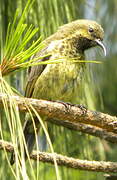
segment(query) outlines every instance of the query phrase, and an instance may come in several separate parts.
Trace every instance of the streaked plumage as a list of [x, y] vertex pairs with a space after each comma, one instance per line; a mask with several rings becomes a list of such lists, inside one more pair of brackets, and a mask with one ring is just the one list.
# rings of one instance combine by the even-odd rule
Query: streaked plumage
[[[88, 20], [77, 20], [65, 25], [61, 26], [56, 33], [47, 38], [44, 42], [45, 48], [34, 56], [38, 57], [43, 56], [49, 54], [49, 55], [38, 61], [42, 61], [52, 59], [63, 58], [63, 62], [58, 64], [39, 65], [29, 68], [28, 73], [28, 78], [26, 88], [25, 96], [28, 97], [40, 99], [65, 101], [67, 102], [76, 103], [75, 99], [78, 94], [78, 90], [80, 86], [82, 78], [84, 74], [85, 67], [85, 63], [80, 63], [69, 61], [70, 58], [74, 58], [76, 60], [84, 60], [85, 58], [84, 52], [85, 50], [98, 45], [102, 47], [106, 51], [101, 41], [103, 40], [104, 32], [101, 26], [94, 21]], [[30, 154], [34, 145], [35, 136], [32, 122], [28, 117], [24, 127], [24, 132], [27, 144], [28, 149]], [[40, 123], [36, 122], [37, 128], [37, 132], [39, 129], [39, 124]]]

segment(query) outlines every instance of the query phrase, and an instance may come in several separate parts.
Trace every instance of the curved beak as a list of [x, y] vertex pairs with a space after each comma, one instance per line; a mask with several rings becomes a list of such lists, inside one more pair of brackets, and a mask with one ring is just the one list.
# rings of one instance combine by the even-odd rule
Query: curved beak
[[95, 39], [95, 41], [99, 47], [100, 46], [103, 50], [105, 57], [106, 55], [106, 49], [104, 45], [100, 39]]

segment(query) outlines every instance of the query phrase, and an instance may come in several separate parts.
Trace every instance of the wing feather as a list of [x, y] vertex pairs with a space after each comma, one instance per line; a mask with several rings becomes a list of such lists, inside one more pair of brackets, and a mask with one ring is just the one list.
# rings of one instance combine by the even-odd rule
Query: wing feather
[[[38, 78], [43, 71], [46, 67], [48, 65], [38, 65], [30, 67], [28, 69], [28, 78], [25, 91], [25, 96], [27, 97], [31, 97], [34, 89], [35, 84]], [[43, 56], [47, 54], [47, 48], [45, 48], [45, 49], [35, 55], [34, 57], [38, 57]], [[50, 59], [51, 55], [49, 55], [40, 60], [40, 58], [38, 62], [41, 61], [45, 61]]]

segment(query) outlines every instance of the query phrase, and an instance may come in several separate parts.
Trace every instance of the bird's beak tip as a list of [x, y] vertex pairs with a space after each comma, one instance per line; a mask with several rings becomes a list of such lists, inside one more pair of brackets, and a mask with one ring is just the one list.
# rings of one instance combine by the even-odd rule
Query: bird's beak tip
[[102, 48], [105, 56], [107, 55], [106, 49], [104, 45], [100, 39], [96, 39], [95, 41], [99, 47], [100, 46]]

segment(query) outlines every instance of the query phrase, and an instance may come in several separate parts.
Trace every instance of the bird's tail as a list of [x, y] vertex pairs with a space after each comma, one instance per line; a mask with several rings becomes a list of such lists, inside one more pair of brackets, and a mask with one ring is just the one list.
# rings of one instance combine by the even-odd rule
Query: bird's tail
[[[35, 135], [39, 132], [40, 126], [39, 120], [35, 117], [34, 119], [36, 130], [35, 132], [34, 127], [32, 120], [26, 120], [26, 122], [25, 122], [23, 130], [25, 139], [26, 147], [24, 151], [24, 157], [26, 161], [27, 157], [26, 148], [27, 148], [29, 155], [30, 155], [33, 149], [35, 142], [35, 137], [36, 139]], [[15, 162], [15, 156], [14, 151], [11, 156], [10, 163], [12, 166]]]

